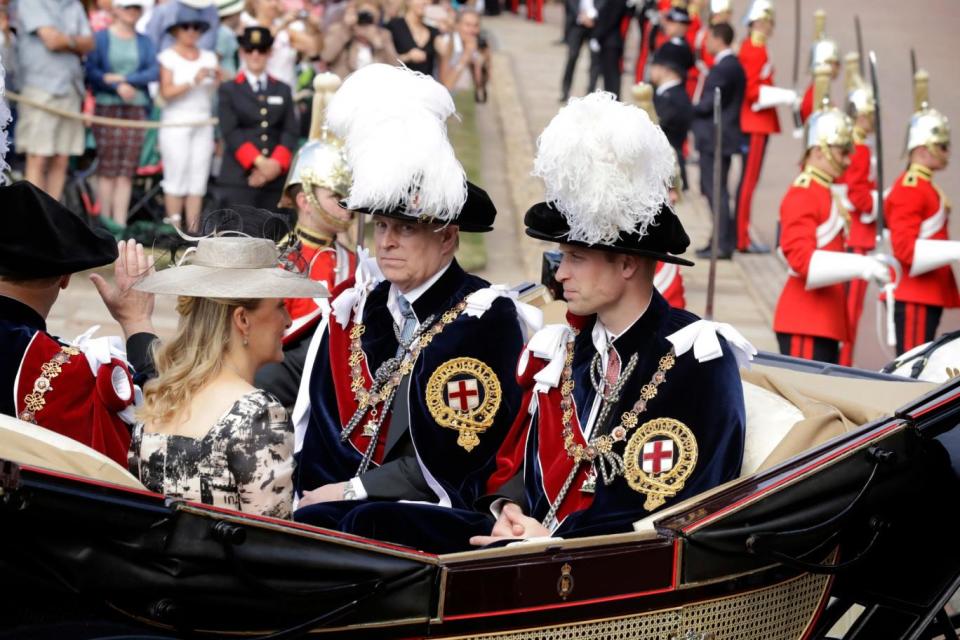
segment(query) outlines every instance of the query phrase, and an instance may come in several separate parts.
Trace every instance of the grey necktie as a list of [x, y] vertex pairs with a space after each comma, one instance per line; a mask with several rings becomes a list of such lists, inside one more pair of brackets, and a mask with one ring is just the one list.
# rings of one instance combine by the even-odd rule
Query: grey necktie
[[412, 309], [411, 305], [403, 295], [398, 295], [397, 301], [400, 312], [403, 318], [403, 322], [400, 333], [400, 346], [398, 350], [398, 354], [402, 353], [404, 346], [408, 344], [416, 329], [417, 323], [417, 318]]

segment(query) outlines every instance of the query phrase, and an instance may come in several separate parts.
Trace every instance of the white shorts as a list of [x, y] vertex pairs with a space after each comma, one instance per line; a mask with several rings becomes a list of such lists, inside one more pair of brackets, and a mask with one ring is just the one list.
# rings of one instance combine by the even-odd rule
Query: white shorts
[[206, 193], [214, 149], [214, 131], [212, 126], [200, 127], [171, 127], [161, 128], [159, 132], [159, 144], [163, 167], [163, 176], [162, 187], [165, 194], [178, 197], [190, 195], [202, 196]]

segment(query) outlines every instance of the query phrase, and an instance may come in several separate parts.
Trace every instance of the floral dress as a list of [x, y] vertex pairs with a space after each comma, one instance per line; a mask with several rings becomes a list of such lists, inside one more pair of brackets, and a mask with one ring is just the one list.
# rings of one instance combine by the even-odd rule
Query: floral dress
[[291, 514], [294, 434], [286, 410], [271, 394], [261, 390], [255, 390], [239, 398], [202, 438], [179, 435], [144, 432], [143, 423], [135, 425], [128, 460], [128, 468], [149, 490], [169, 496], [235, 510], [280, 518], [289, 518]]

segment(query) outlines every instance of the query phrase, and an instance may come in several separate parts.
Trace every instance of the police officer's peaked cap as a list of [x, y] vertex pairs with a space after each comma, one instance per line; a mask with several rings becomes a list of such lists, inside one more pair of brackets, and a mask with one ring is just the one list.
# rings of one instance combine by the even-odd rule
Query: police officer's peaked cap
[[258, 26], [246, 27], [238, 39], [238, 43], [241, 48], [248, 49], [256, 49], [265, 50], [270, 48], [275, 40], [269, 28]]

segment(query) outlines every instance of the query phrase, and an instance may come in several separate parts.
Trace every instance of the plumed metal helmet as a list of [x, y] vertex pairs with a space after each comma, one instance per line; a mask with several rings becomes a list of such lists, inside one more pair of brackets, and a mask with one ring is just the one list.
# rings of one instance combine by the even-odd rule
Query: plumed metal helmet
[[761, 19], [766, 19], [772, 22], [775, 20], [775, 15], [774, 6], [772, 0], [753, 0], [744, 18], [745, 23], [748, 24]]
[[840, 54], [839, 47], [834, 40], [827, 38], [825, 30], [826, 24], [826, 12], [819, 8], [814, 14], [814, 36], [811, 48], [810, 63], [809, 67], [812, 73], [820, 64], [839, 64], [840, 60]]
[[852, 52], [846, 55], [844, 59], [845, 67], [845, 86], [847, 95], [846, 112], [853, 118], [860, 116], [872, 116], [875, 112], [875, 101], [872, 90], [863, 79], [859, 72], [859, 66], [860, 58], [858, 53]]
[[831, 105], [829, 97], [830, 78], [831, 70], [827, 65], [822, 65], [814, 70], [814, 92], [813, 97], [815, 110], [808, 120], [806, 126], [805, 149], [821, 148], [831, 162], [835, 162], [829, 147], [834, 146], [850, 148], [853, 143], [853, 123], [849, 116]]
[[315, 78], [313, 84], [314, 91], [311, 126], [308, 142], [299, 150], [293, 162], [283, 189], [283, 195], [279, 203], [280, 207], [293, 207], [294, 203], [288, 193], [290, 186], [302, 185], [305, 192], [311, 193], [316, 186], [328, 189], [342, 198], [347, 195], [351, 184], [351, 173], [343, 148], [343, 143], [327, 129], [325, 112], [327, 105], [341, 84], [340, 78], [331, 72], [318, 74]]
[[929, 105], [929, 74], [923, 69], [917, 71], [914, 77], [914, 93], [915, 111], [910, 120], [907, 139], [907, 152], [923, 145], [939, 156], [940, 152], [936, 145], [949, 145], [950, 139], [950, 128], [948, 118]]
[[731, 0], [710, 0], [710, 11], [711, 15], [714, 15], [722, 13], [732, 13], [732, 4]]

